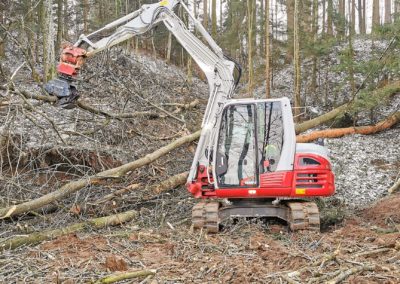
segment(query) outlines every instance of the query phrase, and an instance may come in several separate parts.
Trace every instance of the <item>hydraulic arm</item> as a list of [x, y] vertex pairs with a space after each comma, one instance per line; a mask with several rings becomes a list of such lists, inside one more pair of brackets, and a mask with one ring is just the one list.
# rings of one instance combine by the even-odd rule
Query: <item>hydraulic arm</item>
[[[162, 22], [191, 56], [206, 75], [209, 86], [209, 98], [202, 124], [202, 132], [189, 175], [188, 182], [194, 181], [199, 164], [212, 166], [212, 142], [217, 134], [216, 125], [225, 104], [232, 94], [238, 81], [234, 77], [234, 69], [238, 68], [240, 77], [240, 68], [235, 62], [224, 55], [221, 48], [215, 42], [197, 19], [191, 13], [187, 6], [180, 0], [164, 0], [159, 3], [144, 5], [138, 10], [108, 24], [102, 28], [88, 35], [81, 35], [76, 43], [65, 47], [61, 55], [60, 62], [57, 68], [59, 79], [52, 80], [45, 86], [46, 92], [58, 97], [60, 106], [68, 108], [72, 106], [79, 96], [74, 83], [76, 77], [86, 58], [138, 35], [146, 33], [158, 24]], [[180, 4], [188, 14], [195, 28], [207, 43], [208, 46], [193, 34], [173, 11]], [[110, 36], [104, 37], [97, 41], [93, 41], [103, 32], [112, 29], [116, 29]], [[212, 181], [209, 174], [208, 179]]]

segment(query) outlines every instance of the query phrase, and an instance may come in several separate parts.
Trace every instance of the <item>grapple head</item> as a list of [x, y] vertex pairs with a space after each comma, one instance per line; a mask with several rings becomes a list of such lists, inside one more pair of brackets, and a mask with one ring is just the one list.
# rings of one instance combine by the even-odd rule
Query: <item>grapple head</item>
[[75, 102], [79, 97], [76, 87], [69, 81], [61, 79], [54, 79], [47, 82], [44, 86], [45, 91], [51, 95], [57, 97], [58, 101], [57, 100], [57, 105], [62, 107], [63, 108], [70, 109], [75, 107]]

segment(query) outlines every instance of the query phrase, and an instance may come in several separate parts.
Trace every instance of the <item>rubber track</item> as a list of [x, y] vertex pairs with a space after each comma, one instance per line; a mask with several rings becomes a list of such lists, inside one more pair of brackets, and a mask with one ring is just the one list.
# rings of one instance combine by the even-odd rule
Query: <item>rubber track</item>
[[320, 231], [320, 219], [319, 210], [317, 206], [314, 202], [290, 202], [286, 204], [290, 209], [289, 226], [292, 231], [303, 230], [307, 230]]
[[194, 229], [201, 229], [203, 228], [206, 232], [211, 233], [218, 233], [220, 220], [219, 219], [219, 202], [209, 202], [201, 201], [193, 207], [192, 212], [192, 222]]

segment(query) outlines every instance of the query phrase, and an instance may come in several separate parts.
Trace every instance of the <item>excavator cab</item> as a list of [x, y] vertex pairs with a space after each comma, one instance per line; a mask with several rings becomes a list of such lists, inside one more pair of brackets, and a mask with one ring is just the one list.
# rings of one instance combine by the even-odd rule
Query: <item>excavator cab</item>
[[[284, 141], [283, 108], [282, 110], [282, 100], [256, 101], [252, 103], [245, 103], [237, 102], [227, 105], [223, 112], [219, 130], [217, 145], [217, 158], [215, 164], [218, 187], [257, 187], [259, 184], [259, 175], [266, 172], [273, 172], [277, 170], [279, 162], [281, 158]], [[286, 141], [291, 144], [292, 141]]]

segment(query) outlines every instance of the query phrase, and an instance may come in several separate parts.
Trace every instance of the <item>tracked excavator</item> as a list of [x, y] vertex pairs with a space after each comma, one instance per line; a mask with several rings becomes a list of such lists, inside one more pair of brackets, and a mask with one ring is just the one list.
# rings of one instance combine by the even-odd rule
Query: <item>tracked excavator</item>
[[[233, 94], [240, 77], [240, 66], [232, 59], [226, 56], [199, 21], [194, 17], [182, 0], [164, 0], [154, 4], [143, 5], [140, 9], [110, 23], [89, 35], [81, 35], [75, 44], [67, 46], [63, 49], [58, 67], [58, 78], [48, 82], [44, 88], [49, 94], [57, 97], [59, 105], [64, 108], [72, 108], [80, 96], [74, 83], [85, 59], [135, 36], [144, 34], [162, 22], [192, 57], [205, 74], [209, 85], [209, 97], [202, 123], [202, 131], [190, 170], [186, 186], [189, 192], [200, 200], [192, 209], [192, 221], [194, 228], [214, 233], [219, 231], [221, 222], [229, 218], [248, 217], [274, 217], [285, 221], [291, 230], [319, 230], [320, 226], [319, 210], [313, 198], [333, 195], [335, 190], [334, 177], [326, 148], [320, 145], [296, 143], [295, 130], [290, 102], [286, 97], [271, 99], [233, 99]], [[202, 38], [202, 41], [192, 32], [174, 12], [179, 4], [189, 16], [192, 26]]]

